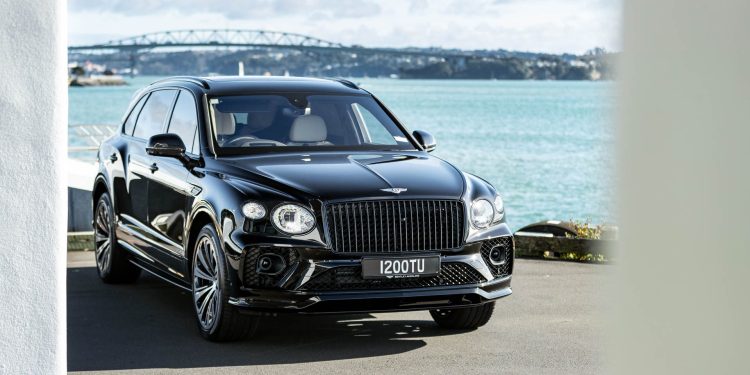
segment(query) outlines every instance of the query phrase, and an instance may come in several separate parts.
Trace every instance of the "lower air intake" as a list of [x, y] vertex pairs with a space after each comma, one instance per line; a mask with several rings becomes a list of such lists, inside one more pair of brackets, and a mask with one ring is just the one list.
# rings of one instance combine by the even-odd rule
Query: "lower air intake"
[[327, 291], [339, 290], [386, 289], [402, 289], [477, 284], [487, 281], [481, 274], [469, 265], [462, 263], [443, 263], [439, 274], [435, 276], [415, 278], [383, 279], [363, 279], [360, 266], [353, 266], [337, 267], [324, 272], [315, 277], [299, 289], [304, 290]]

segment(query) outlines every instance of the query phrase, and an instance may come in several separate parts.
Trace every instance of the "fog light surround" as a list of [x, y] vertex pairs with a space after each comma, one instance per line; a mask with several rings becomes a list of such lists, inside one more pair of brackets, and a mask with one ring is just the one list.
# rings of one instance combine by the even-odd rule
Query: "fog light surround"
[[503, 246], [497, 245], [490, 249], [488, 258], [493, 265], [498, 266], [504, 265], [507, 261], [507, 257], [506, 250]]
[[280, 274], [286, 267], [286, 262], [280, 255], [273, 253], [266, 253], [259, 256], [257, 261], [256, 270], [257, 274], [270, 275], [272, 276]]

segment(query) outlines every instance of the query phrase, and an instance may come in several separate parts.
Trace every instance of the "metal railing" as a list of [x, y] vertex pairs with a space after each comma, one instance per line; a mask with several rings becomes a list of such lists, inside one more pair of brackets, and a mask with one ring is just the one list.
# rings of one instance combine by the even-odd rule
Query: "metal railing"
[[69, 143], [68, 150], [68, 154], [70, 158], [90, 161], [95, 159], [96, 152], [102, 142], [114, 134], [117, 130], [117, 126], [110, 124], [77, 124], [75, 125], [69, 125], [68, 130]]

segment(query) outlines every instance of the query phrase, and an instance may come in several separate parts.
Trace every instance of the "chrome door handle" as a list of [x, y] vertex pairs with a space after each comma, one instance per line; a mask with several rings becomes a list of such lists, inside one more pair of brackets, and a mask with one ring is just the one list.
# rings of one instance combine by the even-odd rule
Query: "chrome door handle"
[[153, 163], [149, 168], [151, 171], [153, 173], [157, 171], [159, 169], [156, 163]]

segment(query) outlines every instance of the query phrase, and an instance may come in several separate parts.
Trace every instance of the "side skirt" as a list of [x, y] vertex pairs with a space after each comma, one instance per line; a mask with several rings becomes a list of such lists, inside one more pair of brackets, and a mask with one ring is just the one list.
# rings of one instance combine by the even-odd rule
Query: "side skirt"
[[160, 279], [189, 292], [192, 292], [192, 288], [188, 286], [183, 283], [180, 283], [175, 281], [169, 277], [163, 275], [159, 272], [150, 268], [137, 260], [131, 259], [130, 262], [135, 265]]

